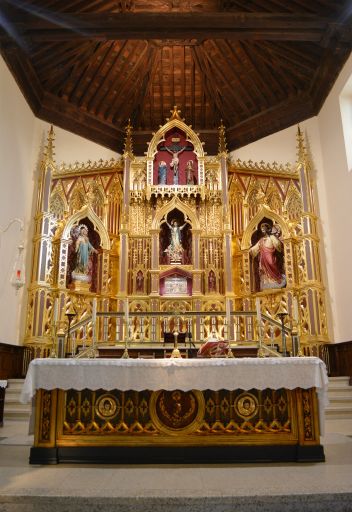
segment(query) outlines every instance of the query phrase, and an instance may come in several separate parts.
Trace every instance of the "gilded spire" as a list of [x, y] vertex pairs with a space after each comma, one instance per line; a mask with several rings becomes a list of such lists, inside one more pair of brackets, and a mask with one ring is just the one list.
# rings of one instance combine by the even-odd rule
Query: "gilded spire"
[[53, 125], [52, 124], [48, 133], [47, 142], [47, 143], [45, 147], [45, 154], [46, 160], [49, 160], [53, 162], [55, 161], [54, 156], [55, 158], [55, 148], [54, 144], [55, 136]]
[[129, 118], [126, 128], [126, 134], [124, 146], [124, 156], [128, 156], [132, 157], [133, 155], [132, 135], [132, 126]]
[[226, 140], [225, 125], [224, 127], [223, 122], [221, 119], [221, 123], [218, 129], [219, 129], [219, 142], [218, 153], [221, 154], [227, 153], [227, 144]]

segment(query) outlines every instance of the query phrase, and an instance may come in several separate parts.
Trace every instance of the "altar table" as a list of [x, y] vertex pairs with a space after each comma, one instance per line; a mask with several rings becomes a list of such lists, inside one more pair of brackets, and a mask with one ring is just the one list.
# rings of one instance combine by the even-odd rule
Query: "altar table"
[[86, 462], [137, 463], [193, 463], [267, 461], [324, 461], [324, 450], [320, 443], [320, 428], [323, 424], [324, 408], [327, 402], [327, 377], [324, 363], [318, 358], [162, 359], [49, 359], [35, 359], [31, 362], [22, 391], [22, 402], [28, 402], [36, 394], [35, 438], [30, 457], [30, 463]]

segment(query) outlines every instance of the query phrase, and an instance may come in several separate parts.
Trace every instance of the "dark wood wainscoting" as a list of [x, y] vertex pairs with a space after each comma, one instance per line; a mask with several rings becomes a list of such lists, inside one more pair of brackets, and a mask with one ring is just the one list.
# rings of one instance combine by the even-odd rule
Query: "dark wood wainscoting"
[[29, 363], [32, 358], [32, 350], [28, 347], [0, 343], [0, 379], [23, 378], [25, 377], [28, 367]]
[[350, 376], [350, 385], [352, 385], [352, 341], [342, 343], [330, 344], [324, 345], [328, 352], [328, 359], [329, 375], [334, 377], [335, 376]]

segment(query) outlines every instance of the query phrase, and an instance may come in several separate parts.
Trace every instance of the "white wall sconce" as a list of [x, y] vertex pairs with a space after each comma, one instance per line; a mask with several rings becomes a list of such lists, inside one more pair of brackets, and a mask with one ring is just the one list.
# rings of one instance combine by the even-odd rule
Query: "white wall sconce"
[[[15, 289], [17, 294], [19, 289], [23, 287], [25, 283], [24, 255], [24, 245], [25, 244], [21, 243], [18, 245], [16, 258], [13, 267], [13, 269], [10, 280], [11, 284]], [[13, 218], [4, 229], [0, 227], [0, 243], [1, 241], [1, 237], [3, 233], [7, 232], [10, 227], [15, 223], [19, 223], [21, 232], [24, 231], [24, 224], [22, 220], [18, 218]]]

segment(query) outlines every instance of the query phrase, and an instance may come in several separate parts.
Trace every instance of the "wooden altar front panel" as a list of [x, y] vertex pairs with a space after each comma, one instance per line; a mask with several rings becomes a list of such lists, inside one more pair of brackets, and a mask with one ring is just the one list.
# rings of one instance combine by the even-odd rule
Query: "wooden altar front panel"
[[319, 424], [316, 388], [287, 390], [283, 388], [245, 391], [240, 389], [232, 390], [151, 391], [91, 390], [38, 390], [36, 396], [36, 416], [35, 439], [30, 458], [31, 464], [46, 464], [62, 462], [111, 463], [203, 463], [271, 461], [324, 461], [324, 452], [319, 440]]

